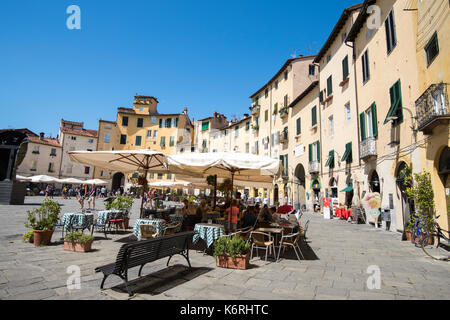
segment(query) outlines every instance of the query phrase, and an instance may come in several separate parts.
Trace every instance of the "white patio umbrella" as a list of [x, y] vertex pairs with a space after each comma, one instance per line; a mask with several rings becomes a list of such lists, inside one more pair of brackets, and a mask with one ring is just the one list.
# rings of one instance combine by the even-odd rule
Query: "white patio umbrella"
[[57, 178], [45, 175], [38, 175], [30, 177], [30, 182], [37, 183], [43, 183], [50, 184], [57, 183], [61, 183], [61, 180], [57, 179]]
[[31, 180], [31, 178], [29, 177], [25, 177], [20, 175], [16, 175], [16, 180], [20, 182], [30, 182]]
[[[142, 149], [143, 150], [134, 150], [98, 151], [72, 151], [68, 153], [72, 161], [108, 169], [125, 173], [132, 173], [138, 171], [143, 171], [146, 178], [149, 172], [156, 172], [167, 171], [167, 158], [163, 153], [155, 151]], [[141, 218], [142, 216], [144, 200], [142, 194], [142, 199], [140, 213]]]
[[162, 181], [160, 182], [155, 182], [149, 183], [149, 186], [156, 187], [189, 187], [191, 184], [191, 182], [183, 181]]
[[85, 184], [92, 185], [96, 185], [101, 186], [108, 185], [108, 182], [105, 181], [100, 179], [90, 179], [92, 180], [88, 180], [84, 182]]
[[168, 156], [169, 171], [197, 177], [202, 176], [205, 178], [210, 175], [215, 175], [219, 178], [231, 178], [232, 191], [233, 189], [235, 180], [246, 182], [260, 182], [271, 183], [280, 176], [282, 169], [281, 160], [244, 153], [235, 153], [230, 152], [226, 153], [194, 153]]
[[66, 184], [74, 184], [76, 185], [83, 184], [87, 183], [85, 181], [74, 178], [68, 178], [64, 179], [61, 179], [60, 182]]

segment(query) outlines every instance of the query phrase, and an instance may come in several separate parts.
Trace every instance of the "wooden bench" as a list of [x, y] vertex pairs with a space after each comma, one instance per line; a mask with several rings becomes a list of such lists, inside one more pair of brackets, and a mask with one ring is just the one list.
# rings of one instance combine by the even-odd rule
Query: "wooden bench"
[[191, 265], [189, 259], [189, 246], [195, 233], [196, 232], [190, 231], [143, 241], [122, 245], [116, 258], [116, 262], [107, 265], [95, 268], [95, 272], [103, 272], [104, 276], [101, 285], [102, 290], [107, 277], [113, 274], [119, 276], [125, 283], [129, 296], [133, 295], [128, 286], [128, 270], [135, 267], [140, 266], [138, 275], [140, 278], [143, 267], [148, 263], [156, 261], [163, 258], [170, 257], [167, 263], [167, 267], [173, 255], [179, 254], [183, 256], [187, 261], [190, 269]]

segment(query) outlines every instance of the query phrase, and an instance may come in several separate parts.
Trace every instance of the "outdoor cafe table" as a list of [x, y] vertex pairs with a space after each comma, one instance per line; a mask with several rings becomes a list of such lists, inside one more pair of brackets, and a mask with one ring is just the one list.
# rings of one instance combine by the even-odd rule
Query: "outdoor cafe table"
[[193, 243], [197, 243], [199, 239], [203, 239], [205, 241], [208, 248], [214, 243], [214, 241], [218, 239], [224, 235], [224, 228], [222, 225], [218, 224], [208, 224], [202, 223], [200, 224], [196, 224], [194, 230], [198, 232], [193, 236]]
[[161, 219], [151, 219], [153, 220], [147, 219], [136, 219], [134, 227], [134, 234], [139, 240], [140, 238], [140, 225], [143, 224], [153, 225], [154, 226], [159, 237], [163, 236], [167, 225], [165, 220]]
[[105, 210], [103, 211], [99, 211], [97, 214], [97, 224], [103, 225], [104, 224], [110, 219], [111, 219], [111, 215], [116, 212], [120, 212], [119, 211], [113, 210]]
[[[273, 234], [275, 234], [274, 241], [275, 241], [274, 245], [275, 247], [279, 247], [279, 241], [280, 239], [283, 235], [284, 229], [282, 228], [259, 228], [256, 230], [254, 231], [268, 233], [272, 235]], [[278, 235], [282, 235], [281, 236], [279, 239]]]
[[86, 229], [90, 229], [93, 224], [94, 220], [94, 216], [93, 214], [85, 213], [67, 213], [63, 215], [62, 222], [66, 231], [71, 231], [73, 226], [81, 227], [82, 230]]

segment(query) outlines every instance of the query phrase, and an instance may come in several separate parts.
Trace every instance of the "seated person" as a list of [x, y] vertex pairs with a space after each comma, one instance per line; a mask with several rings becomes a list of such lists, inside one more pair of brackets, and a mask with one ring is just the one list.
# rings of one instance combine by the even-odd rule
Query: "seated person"
[[184, 207], [181, 210], [181, 214], [184, 218], [185, 217], [190, 214], [189, 213], [188, 206], [189, 208], [189, 203], [187, 199], [183, 200]]
[[204, 200], [202, 200], [199, 207], [197, 208], [196, 213], [196, 219], [197, 223], [204, 222], [208, 221], [207, 220], [207, 213], [210, 209], [206, 201]]
[[268, 205], [264, 205], [259, 215], [259, 222], [266, 223], [270, 223], [273, 221], [272, 216], [269, 210]]
[[242, 228], [253, 227], [254, 227], [257, 221], [257, 217], [254, 211], [254, 207], [252, 206], [250, 206], [246, 209], [248, 210], [245, 210], [243, 218]]

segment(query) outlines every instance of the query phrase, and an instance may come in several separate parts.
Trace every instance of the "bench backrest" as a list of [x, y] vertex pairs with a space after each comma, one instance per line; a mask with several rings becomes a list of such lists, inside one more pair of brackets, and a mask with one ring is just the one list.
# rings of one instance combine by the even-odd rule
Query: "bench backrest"
[[120, 273], [126, 268], [130, 268], [161, 259], [181, 252], [186, 250], [195, 233], [194, 231], [190, 231], [147, 240], [129, 244], [125, 244], [121, 247], [117, 256], [114, 273]]

